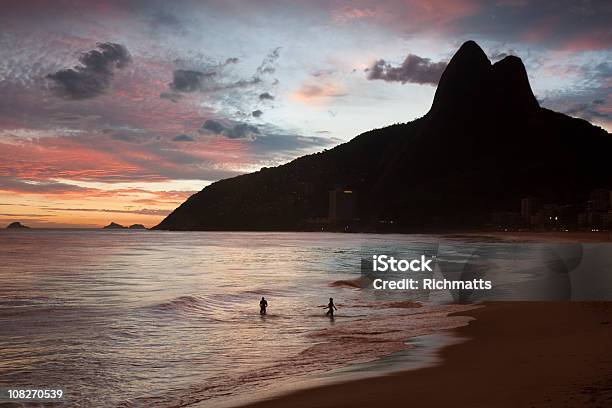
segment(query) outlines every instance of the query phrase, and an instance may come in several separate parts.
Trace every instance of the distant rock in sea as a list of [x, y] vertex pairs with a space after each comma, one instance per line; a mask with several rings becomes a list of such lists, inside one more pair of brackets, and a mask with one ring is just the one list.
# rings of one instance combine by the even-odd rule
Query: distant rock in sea
[[5, 228], [10, 229], [29, 229], [30, 227], [24, 225], [19, 222], [12, 222]]
[[129, 226], [129, 229], [144, 230], [148, 229], [143, 225], [141, 224], [133, 224]]
[[126, 229], [128, 228], [120, 224], [114, 223], [116, 222], [111, 222], [110, 224], [102, 228], [105, 229]]

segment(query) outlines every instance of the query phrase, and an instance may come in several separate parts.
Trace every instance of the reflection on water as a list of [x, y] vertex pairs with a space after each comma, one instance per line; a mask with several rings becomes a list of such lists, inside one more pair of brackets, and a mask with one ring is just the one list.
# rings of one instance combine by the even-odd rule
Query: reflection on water
[[[466, 324], [468, 317], [446, 316], [467, 306], [427, 304], [419, 308], [414, 303], [381, 299], [351, 283], [360, 277], [361, 252], [365, 246], [411, 245], [417, 241], [432, 242], [434, 237], [290, 233], [180, 233], [141, 231], [4, 231], [0, 233], [0, 327], [0, 386], [66, 387], [66, 406], [216, 406], [233, 401], [235, 396], [254, 398], [286, 381], [333, 371], [351, 364], [366, 362], [410, 347], [407, 339]], [[333, 322], [325, 316], [323, 307], [331, 296], [339, 309]], [[269, 303], [267, 317], [259, 316], [259, 299], [264, 295]]]

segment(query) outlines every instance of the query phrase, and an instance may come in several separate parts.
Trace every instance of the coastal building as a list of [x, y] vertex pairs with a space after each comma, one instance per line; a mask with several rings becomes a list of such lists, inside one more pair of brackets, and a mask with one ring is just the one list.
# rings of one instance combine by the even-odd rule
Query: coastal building
[[523, 221], [523, 224], [527, 226], [531, 226], [533, 217], [537, 215], [538, 211], [540, 210], [541, 204], [539, 199], [534, 197], [526, 197], [521, 200], [521, 217]]
[[517, 212], [501, 211], [499, 212], [495, 212], [491, 214], [492, 227], [497, 230], [510, 230], [520, 229], [523, 219], [520, 213]]
[[607, 212], [610, 208], [612, 192], [607, 189], [595, 189], [590, 194], [589, 207], [591, 212]]
[[337, 188], [329, 192], [329, 218], [330, 222], [340, 222], [353, 221], [355, 218], [355, 198], [356, 194], [351, 190], [347, 189], [341, 189]]
[[601, 188], [592, 191], [589, 196], [589, 201], [587, 202], [586, 211], [584, 215], [584, 222], [583, 226], [591, 230], [596, 230], [608, 228], [611, 226], [611, 220], [609, 215], [612, 208], [612, 190]]

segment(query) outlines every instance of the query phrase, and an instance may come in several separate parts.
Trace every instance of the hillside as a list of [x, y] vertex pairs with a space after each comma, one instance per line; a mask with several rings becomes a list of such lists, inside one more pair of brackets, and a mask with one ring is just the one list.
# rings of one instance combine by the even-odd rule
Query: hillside
[[352, 190], [356, 198], [355, 221], [351, 223], [351, 230], [373, 231], [389, 228], [387, 222], [393, 219], [392, 230], [401, 231], [478, 227], [488, 219], [491, 212], [516, 209], [521, 197], [533, 194], [551, 202], [574, 203], [585, 199], [593, 188], [612, 186], [612, 172], [608, 159], [612, 151], [612, 139], [607, 132], [582, 120], [541, 108], [532, 92], [521, 58], [510, 56], [492, 65], [477, 43], [468, 40], [454, 55], [441, 78], [430, 111], [423, 117], [411, 122], [370, 131], [330, 150], [302, 157], [284, 165], [216, 182], [190, 197], [155, 228], [173, 230], [300, 230], [341, 229], [345, 226], [326, 223], [329, 205], [329, 191], [338, 188]]

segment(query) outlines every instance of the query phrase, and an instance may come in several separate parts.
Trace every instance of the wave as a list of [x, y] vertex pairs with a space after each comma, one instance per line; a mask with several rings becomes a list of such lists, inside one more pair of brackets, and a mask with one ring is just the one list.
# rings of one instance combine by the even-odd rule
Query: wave
[[360, 289], [363, 288], [364, 281], [362, 277], [359, 277], [354, 279], [348, 280], [338, 280], [330, 283], [329, 286], [332, 287], [343, 287], [356, 288]]
[[412, 301], [387, 301], [385, 302], [375, 302], [367, 304], [357, 304], [353, 305], [354, 307], [371, 308], [375, 309], [404, 308], [408, 309], [411, 308], [419, 308], [424, 306], [421, 303]]
[[193, 295], [185, 295], [166, 301], [156, 304], [150, 307], [152, 309], [161, 311], [172, 312], [181, 312], [188, 311], [205, 312], [209, 308], [208, 303], [206, 299], [202, 297]]
[[[476, 308], [468, 305], [423, 306], [423, 311], [406, 313], [407, 302], [386, 302], [405, 310], [395, 310], [388, 308], [385, 312], [357, 319], [352, 319], [346, 323], [334, 324], [326, 328], [312, 331], [305, 335], [311, 339], [311, 345], [293, 355], [270, 365], [208, 379], [205, 383], [197, 384], [156, 395], [132, 399], [117, 405], [121, 407], [146, 407], [154, 405], [160, 407], [181, 407], [196, 404], [203, 406], [219, 406], [222, 399], [230, 399], [246, 393], [251, 394], [265, 393], [274, 390], [278, 391], [278, 380], [299, 381], [316, 374], [328, 373], [350, 365], [374, 362], [382, 357], [414, 347], [408, 340], [414, 337], [423, 336], [465, 325], [473, 318], [452, 314]], [[187, 303], [198, 299], [185, 299]]]

